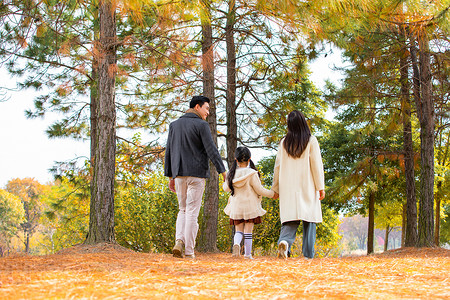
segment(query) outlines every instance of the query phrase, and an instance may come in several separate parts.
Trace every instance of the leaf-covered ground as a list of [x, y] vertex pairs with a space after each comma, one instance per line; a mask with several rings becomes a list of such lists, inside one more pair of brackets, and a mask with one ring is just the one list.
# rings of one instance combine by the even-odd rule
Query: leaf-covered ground
[[64, 250], [57, 254], [45, 256], [13, 256], [0, 258], [0, 299], [7, 299], [208, 299], [296, 299], [300, 298], [369, 299], [450, 299], [450, 250], [440, 249], [419, 249], [405, 248], [376, 255], [356, 257], [312, 259], [295, 258], [280, 260], [274, 257], [257, 257], [253, 260], [234, 259], [228, 254], [198, 254], [195, 261], [174, 258], [168, 254], [156, 254], [136, 253], [117, 246], [104, 244], [93, 247], [79, 246]]

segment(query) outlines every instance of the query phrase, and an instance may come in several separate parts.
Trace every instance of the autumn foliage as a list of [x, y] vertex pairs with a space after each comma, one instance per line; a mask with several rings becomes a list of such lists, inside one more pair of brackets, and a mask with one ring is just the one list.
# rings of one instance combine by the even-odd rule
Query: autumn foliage
[[448, 281], [450, 277], [450, 250], [435, 248], [404, 248], [375, 255], [355, 257], [312, 259], [294, 258], [281, 260], [271, 256], [257, 256], [254, 260], [234, 259], [229, 253], [213, 254], [199, 254], [194, 261], [178, 259], [166, 254], [156, 254], [138, 253], [112, 244], [101, 244], [94, 246], [78, 246], [66, 249], [56, 254], [45, 256], [30, 256], [22, 255], [0, 258], [0, 293], [3, 299], [124, 299], [177, 299], [182, 298], [193, 299], [272, 299], [301, 298], [314, 299], [321, 298], [350, 299], [354, 298], [375, 299], [411, 298], [418, 299], [448, 299], [450, 292]]

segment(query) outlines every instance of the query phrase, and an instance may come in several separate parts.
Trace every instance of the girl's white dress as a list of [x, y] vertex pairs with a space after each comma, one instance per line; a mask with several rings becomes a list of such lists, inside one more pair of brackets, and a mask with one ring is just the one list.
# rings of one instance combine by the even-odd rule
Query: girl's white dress
[[[251, 168], [246, 167], [244, 168], [237, 168], [233, 181], [234, 195], [230, 196], [227, 205], [224, 209], [224, 211], [232, 220], [247, 220], [259, 217], [265, 214], [266, 212], [261, 205], [261, 196], [273, 198], [274, 192], [263, 187], [262, 185], [257, 171]], [[226, 180], [223, 185], [224, 192], [230, 192], [230, 189]]]

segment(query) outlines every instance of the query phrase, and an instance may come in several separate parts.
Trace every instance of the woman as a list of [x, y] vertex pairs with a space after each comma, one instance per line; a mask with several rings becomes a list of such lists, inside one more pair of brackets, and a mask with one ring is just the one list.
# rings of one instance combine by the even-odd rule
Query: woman
[[314, 248], [316, 232], [316, 223], [322, 222], [321, 200], [325, 197], [324, 184], [324, 176], [323, 165], [318, 142], [316, 137], [312, 136], [308, 125], [304, 116], [301, 112], [294, 110], [288, 115], [287, 122], [288, 131], [286, 136], [281, 140], [276, 158], [272, 190], [279, 194], [280, 204], [280, 218], [282, 225], [280, 235], [278, 242], [278, 258], [288, 258], [291, 247], [295, 240], [296, 233], [301, 220], [303, 223], [303, 255], [308, 258], [314, 258]]

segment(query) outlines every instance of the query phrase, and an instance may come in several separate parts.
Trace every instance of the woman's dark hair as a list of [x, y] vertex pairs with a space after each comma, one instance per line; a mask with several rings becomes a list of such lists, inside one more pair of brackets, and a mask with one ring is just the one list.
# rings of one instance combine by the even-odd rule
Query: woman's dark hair
[[235, 159], [227, 175], [227, 179], [228, 185], [231, 191], [231, 195], [234, 195], [234, 188], [232, 183], [234, 178], [237, 167], [237, 161], [240, 162], [244, 162], [249, 161], [249, 164], [251, 168], [257, 171], [258, 171], [258, 176], [260, 176], [260, 174], [253, 162], [250, 158], [251, 154], [250, 150], [246, 147], [241, 146], [236, 148], [235, 153]]
[[299, 158], [305, 150], [311, 136], [311, 132], [304, 115], [299, 111], [295, 110], [288, 114], [287, 123], [288, 131], [283, 143], [285, 149], [289, 156], [296, 158]]
[[210, 99], [204, 96], [194, 96], [191, 100], [189, 106], [190, 108], [194, 108], [197, 104], [199, 104], [201, 108], [205, 102], [210, 103]]

